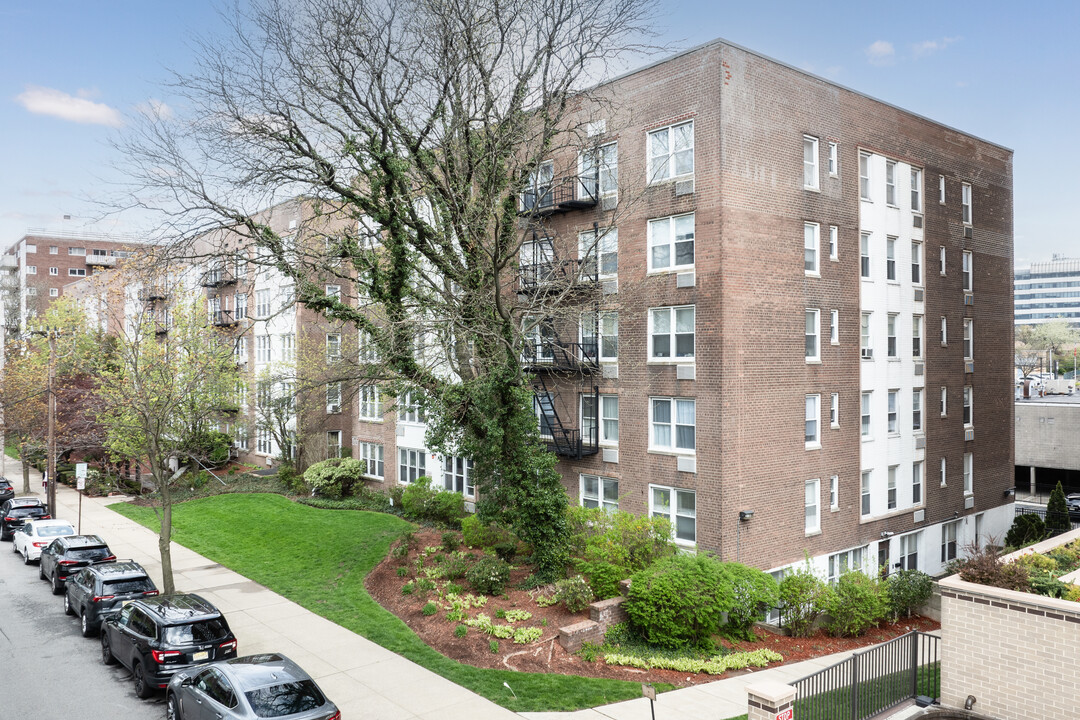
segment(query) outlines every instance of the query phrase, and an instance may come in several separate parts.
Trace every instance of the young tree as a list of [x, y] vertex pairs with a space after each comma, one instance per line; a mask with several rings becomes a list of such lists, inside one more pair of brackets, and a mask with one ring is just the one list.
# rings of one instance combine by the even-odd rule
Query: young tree
[[[421, 391], [429, 420], [429, 447], [473, 458], [481, 515], [512, 521], [521, 537], [534, 546], [538, 575], [552, 577], [564, 571], [566, 501], [553, 457], [539, 441], [521, 330], [529, 317], [575, 317], [584, 307], [573, 303], [572, 270], [564, 287], [525, 299], [515, 278], [524, 240], [542, 233], [543, 221], [536, 215], [522, 219], [519, 199], [525, 191], [553, 193], [556, 169], [541, 162], [561, 153], [559, 186], [579, 193], [598, 177], [579, 178], [578, 149], [594, 172], [602, 159], [590, 151], [585, 128], [609, 99], [587, 91], [649, 31], [650, 0], [382, 0], [375, 2], [256, 0], [233, 21], [231, 40], [203, 43], [199, 71], [175, 81], [193, 115], [175, 123], [162, 114], [150, 117], [122, 147], [143, 187], [135, 202], [153, 207], [162, 195], [176, 200], [194, 233], [225, 226], [260, 248], [262, 258], [295, 283], [298, 300], [332, 319], [352, 324], [379, 349], [378, 369], [362, 377], [393, 392]], [[258, 220], [255, 212], [275, 197], [305, 197], [313, 222], [285, 234]], [[327, 292], [316, 279], [330, 271], [357, 287], [355, 306]], [[329, 217], [349, 220], [334, 242], [322, 243]], [[417, 340], [427, 338], [438, 350], [417, 353]]]
[[1072, 527], [1064, 492], [1060, 480], [1051, 493], [1047, 504], [1046, 521], [1046, 528], [1052, 534], [1069, 531]]
[[236, 404], [237, 374], [230, 341], [208, 326], [205, 304], [196, 294], [185, 294], [178, 289], [170, 301], [170, 324], [164, 333], [151, 315], [143, 313], [126, 322], [116, 344], [116, 351], [101, 368], [102, 383], [99, 390], [104, 406], [100, 418], [107, 431], [106, 447], [116, 457], [145, 462], [151, 483], [161, 506], [159, 544], [165, 593], [174, 592], [170, 547], [172, 528], [172, 490], [183, 473], [193, 471], [212, 459], [206, 438], [216, 430], [221, 411]]

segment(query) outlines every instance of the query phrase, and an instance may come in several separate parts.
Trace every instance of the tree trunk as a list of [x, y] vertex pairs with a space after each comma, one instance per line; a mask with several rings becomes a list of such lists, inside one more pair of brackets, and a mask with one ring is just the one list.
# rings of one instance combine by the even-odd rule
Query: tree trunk
[[30, 474], [29, 463], [25, 458], [21, 458], [23, 481], [23, 494], [29, 494], [32, 492], [30, 486]]
[[173, 594], [175, 590], [171, 560], [171, 530], [172, 512], [171, 491], [167, 481], [160, 486], [160, 493], [162, 504], [162, 513], [158, 543], [162, 570], [163, 586], [162, 590], [163, 594]]

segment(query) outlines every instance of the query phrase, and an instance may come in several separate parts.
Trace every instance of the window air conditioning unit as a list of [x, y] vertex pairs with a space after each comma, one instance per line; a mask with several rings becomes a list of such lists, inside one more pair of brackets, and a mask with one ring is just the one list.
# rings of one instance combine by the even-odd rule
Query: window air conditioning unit
[[296, 229], [298, 225], [298, 221], [295, 219], [293, 219], [289, 221], [288, 229], [290, 230], [294, 230]]
[[914, 291], [914, 302], [924, 302], [924, 290], [916, 288]]
[[923, 228], [923, 217], [920, 215], [913, 215], [913, 228]]
[[965, 361], [965, 373], [974, 373], [974, 361]]
[[327, 406], [327, 414], [335, 414], [340, 413], [341, 409], [339, 404], [331, 404]]
[[973, 231], [972, 227], [968, 226], [964, 228], [964, 239], [973, 239]]
[[974, 303], [973, 294], [969, 293], [964, 293], [964, 306], [973, 306]]
[[873, 348], [861, 348], [861, 358], [869, 360], [873, 358]]
[[965, 428], [965, 441], [974, 441], [974, 428]]

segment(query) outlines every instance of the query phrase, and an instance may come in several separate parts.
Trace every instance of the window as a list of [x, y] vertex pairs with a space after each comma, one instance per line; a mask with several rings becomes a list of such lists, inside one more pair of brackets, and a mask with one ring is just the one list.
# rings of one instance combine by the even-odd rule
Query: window
[[868, 470], [861, 473], [861, 499], [860, 512], [861, 516], [869, 516], [871, 512], [871, 473], [873, 472]]
[[912, 503], [917, 506], [922, 504], [923, 465], [921, 461], [912, 463]]
[[972, 189], [970, 183], [962, 183], [962, 222], [966, 225], [972, 224]]
[[526, 190], [522, 193], [521, 200], [522, 209], [528, 211], [551, 207], [553, 203], [552, 187], [554, 182], [554, 170], [553, 161], [548, 160], [540, 163], [530, 174]]
[[54, 255], [58, 254], [58, 250], [59, 250], [58, 246], [49, 246], [49, 254], [53, 254]]
[[887, 397], [887, 431], [891, 434], [898, 434], [898, 429], [897, 418], [898, 390], [889, 390]]
[[946, 469], [947, 464], [945, 457], [941, 457], [940, 462], [940, 483], [941, 487], [946, 487], [947, 474]]
[[360, 363], [364, 364], [379, 363], [378, 350], [373, 337], [371, 333], [361, 329], [358, 333], [358, 359]]
[[659, 129], [648, 133], [647, 140], [649, 164], [649, 184], [656, 183], [694, 173], [694, 133], [693, 122], [691, 121]]
[[399, 447], [399, 470], [398, 479], [399, 483], [414, 483], [418, 478], [426, 475], [426, 451], [422, 450]]
[[672, 525], [676, 542], [681, 543], [696, 543], [696, 496], [694, 491], [658, 486], [650, 486], [650, 514], [654, 517], [665, 517], [669, 519]]
[[914, 285], [922, 285], [922, 244], [918, 242], [913, 242], [911, 246], [911, 278]]
[[971, 427], [973, 423], [972, 410], [972, 386], [965, 386], [963, 390], [963, 423], [965, 427]]
[[534, 407], [534, 411], [537, 416], [539, 433], [543, 437], [549, 439], [553, 438], [553, 430], [552, 426], [555, 420], [554, 397], [550, 392], [546, 392], [536, 391], [533, 399]]
[[861, 436], [864, 438], [869, 438], [871, 433], [871, 402], [872, 392], [863, 392], [861, 396]]
[[599, 324], [600, 336], [600, 361], [613, 361], [618, 359], [618, 345], [619, 341], [618, 332], [618, 312], [605, 312], [600, 314]]
[[957, 531], [960, 521], [953, 521], [941, 525], [941, 563], [946, 563], [957, 559]]
[[806, 482], [804, 491], [805, 497], [805, 533], [808, 534], [820, 532], [820, 480], [815, 479]]
[[600, 444], [618, 445], [619, 420], [619, 399], [617, 395], [600, 395]]
[[614, 227], [600, 234], [599, 240], [595, 229], [579, 233], [579, 256], [582, 260], [582, 275], [590, 275], [596, 274], [601, 278], [612, 278], [617, 277], [618, 269], [618, 231]]
[[326, 387], [326, 412], [329, 414], [336, 414], [341, 412], [342, 387], [340, 381], [328, 383]]
[[256, 317], [261, 318], [266, 318], [270, 316], [271, 312], [271, 290], [257, 290], [255, 294], [256, 302]]
[[805, 420], [804, 425], [805, 445], [806, 449], [814, 449], [820, 447], [820, 437], [819, 433], [820, 421], [820, 395], [805, 395]]
[[81, 277], [85, 277], [87, 273], [85, 268], [68, 268], [68, 276]]
[[260, 428], [257, 433], [256, 452], [263, 454], [272, 454], [272, 443], [270, 429]]
[[945, 204], [946, 200], [945, 179], [943, 175], [939, 175], [939, 204]]
[[833, 475], [830, 479], [830, 510], [839, 510], [838, 483], [838, 475]]
[[887, 237], [886, 244], [886, 279], [890, 281], [896, 281], [896, 266], [895, 253], [896, 237]]
[[445, 490], [462, 494], [467, 497], [475, 497], [475, 489], [473, 481], [473, 463], [472, 459], [462, 457], [448, 456], [443, 459], [443, 481]]
[[424, 409], [422, 403], [423, 398], [421, 392], [416, 390], [404, 392], [399, 398], [397, 412], [399, 422], [412, 423], [424, 423], [426, 419]]
[[363, 386], [358, 390], [359, 410], [359, 417], [361, 420], [378, 421], [382, 420], [381, 413], [379, 391], [377, 387], [373, 386]]
[[894, 313], [887, 314], [887, 356], [891, 359], [897, 359], [897, 343], [896, 328], [898, 315]]
[[652, 429], [650, 449], [680, 452], [695, 452], [695, 419], [696, 411], [694, 399], [661, 398], [650, 398], [650, 421]]
[[870, 187], [870, 156], [868, 153], [860, 152], [859, 157], [859, 177], [860, 199], [869, 201], [871, 200]]
[[827, 580], [830, 585], [835, 585], [838, 581], [840, 576], [850, 570], [857, 570], [862, 571], [863, 560], [867, 546], [856, 548], [831, 555], [828, 557], [828, 571]]
[[579, 170], [579, 181], [588, 195], [597, 196], [607, 196], [616, 195], [618, 188], [618, 156], [616, 143], [610, 143], [582, 152], [579, 156], [578, 164]]
[[918, 213], [922, 212], [922, 170], [911, 167], [910, 173], [911, 187], [910, 186], [911, 204], [911, 208], [912, 212]]
[[869, 244], [870, 246], [870, 237], [869, 233], [861, 233], [860, 238], [860, 277], [867, 280], [871, 277]]
[[971, 251], [962, 251], [962, 272], [963, 290], [966, 292], [972, 292], [973, 287], [972, 278], [972, 263], [973, 257]]
[[670, 307], [654, 308], [649, 311], [650, 337], [650, 360], [694, 359], [695, 325], [695, 306], [684, 307]]
[[358, 452], [359, 459], [364, 460], [366, 465], [365, 470], [365, 476], [376, 478], [380, 480], [384, 478], [384, 448], [382, 444], [367, 442], [359, 442]]
[[918, 570], [918, 548], [920, 541], [921, 531], [900, 537], [900, 561], [901, 569], [906, 570]]
[[[69, 247], [68, 252], [69, 256], [85, 256], [86, 252], [85, 248], [79, 247]], [[27, 252], [36, 252], [36, 246], [34, 250], [30, 249], [35, 246], [27, 245]]]
[[333, 430], [326, 433], [327, 443], [327, 458], [337, 458], [341, 457], [341, 431], [337, 430]]
[[59, 295], [59, 289], [57, 288], [49, 288], [49, 296], [52, 297], [58, 297]]
[[596, 396], [589, 394], [580, 394], [580, 429], [582, 441], [592, 444], [598, 441], [599, 433], [597, 421], [597, 400]]
[[819, 264], [819, 225], [816, 223], [804, 223], [804, 270], [807, 275], [816, 275], [820, 273]]
[[326, 350], [326, 361], [329, 363], [341, 361], [342, 356], [341, 351], [341, 335], [337, 333], [327, 333], [325, 338]]
[[963, 491], [965, 495], [969, 495], [973, 494], [973, 454], [969, 452], [964, 454], [963, 459]]
[[830, 315], [830, 343], [833, 345], [839, 345], [839, 333], [838, 310], [831, 310]]
[[648, 224], [648, 268], [649, 272], [693, 267], [695, 254], [695, 217], [693, 213], [650, 220]]
[[913, 431], [917, 433], [922, 431], [922, 389], [914, 389], [912, 396], [912, 423]]
[[834, 261], [838, 259], [838, 227], [834, 225], [829, 225], [829, 258]]
[[267, 363], [271, 361], [271, 339], [269, 335], [258, 335], [255, 337], [256, 343], [256, 362]]
[[945, 316], [942, 315], [940, 325], [940, 337], [942, 346], [946, 346], [948, 334], [947, 329], [947, 320]]
[[939, 273], [942, 277], [946, 275], [946, 250], [944, 246], [940, 246], [939, 251]]
[[37, 288], [32, 286], [26, 288], [26, 295], [29, 296], [36, 296], [37, 294]]
[[887, 489], [887, 510], [895, 510], [897, 507], [897, 466], [891, 466], [888, 468]]
[[817, 190], [819, 187], [818, 154], [819, 150], [818, 148], [819, 142], [817, 138], [804, 135], [803, 143], [804, 181], [804, 188]]
[[816, 362], [820, 361], [820, 349], [819, 338], [820, 330], [819, 326], [820, 320], [820, 311], [816, 309], [807, 309], [805, 312], [805, 339], [804, 346], [805, 358], [807, 362]]
[[942, 386], [940, 394], [940, 413], [941, 417], [947, 417], [947, 387]]
[[861, 355], [862, 359], [873, 359], [870, 329], [871, 312], [862, 312], [860, 319], [860, 341]]
[[918, 315], [912, 315], [912, 354], [913, 358], [918, 359], [922, 357], [922, 329], [923, 317]]
[[27, 266], [26, 269], [26, 274], [31, 275], [35, 275], [37, 274], [37, 270], [36, 266]]
[[839, 407], [839, 393], [831, 393], [830, 420], [830, 426], [835, 429], [839, 427], [838, 415]]
[[236, 293], [234, 297], [235, 317], [239, 320], [247, 317], [247, 294]]
[[282, 356], [282, 362], [292, 362], [295, 358], [295, 334], [291, 333], [287, 333], [282, 335], [281, 334]]
[[609, 511], [614, 511], [618, 510], [619, 493], [618, 488], [618, 480], [614, 478], [601, 477], [595, 475], [581, 474], [580, 496], [582, 506], [588, 508], [602, 508]]
[[59, 275], [58, 268], [56, 267], [50, 267], [48, 272], [50, 276], [57, 276]]
[[971, 360], [973, 357], [973, 319], [965, 318], [963, 322], [963, 338], [964, 356], [965, 360]]
[[896, 195], [896, 161], [887, 160], [885, 177], [886, 187], [886, 204], [892, 206], [897, 206]]
[[327, 297], [335, 299], [340, 301], [341, 295], [341, 285], [325, 285], [325, 293]]
[[838, 176], [839, 167], [838, 156], [838, 143], [834, 141], [828, 141], [828, 172], [830, 176]]

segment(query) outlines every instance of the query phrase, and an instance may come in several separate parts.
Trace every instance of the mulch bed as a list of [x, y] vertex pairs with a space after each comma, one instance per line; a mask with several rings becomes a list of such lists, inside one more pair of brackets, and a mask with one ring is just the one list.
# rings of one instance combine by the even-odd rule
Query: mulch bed
[[[520, 626], [542, 626], [543, 635], [539, 641], [525, 645], [515, 645], [508, 639], [499, 640], [498, 652], [492, 653], [490, 645], [491, 636], [471, 627], [464, 638], [454, 637], [454, 630], [458, 623], [447, 620], [443, 609], [431, 616], [422, 615], [422, 609], [431, 598], [423, 594], [402, 595], [401, 588], [407, 581], [415, 579], [412, 569], [415, 560], [425, 546], [440, 546], [442, 531], [417, 531], [414, 548], [406, 559], [388, 557], [367, 576], [366, 587], [374, 599], [405, 622], [424, 642], [447, 657], [476, 667], [618, 679], [639, 682], [665, 682], [680, 687], [705, 683], [753, 670], [733, 671], [720, 676], [663, 670], [648, 670], [607, 665], [601, 660], [589, 662], [564, 650], [558, 643], [558, 628], [588, 619], [588, 611], [570, 613], [560, 604], [542, 608], [532, 599], [536, 593], [515, 588], [530, 572], [529, 567], [515, 567], [504, 596], [490, 597], [483, 609], [469, 611], [470, 618], [483, 611], [497, 623], [506, 622], [495, 618], [496, 609], [520, 609], [532, 612], [532, 619], [514, 624]], [[820, 632], [808, 638], [794, 638], [760, 631], [757, 643], [724, 643], [735, 650], [746, 651], [767, 648], [777, 651], [790, 663], [879, 643], [914, 630], [931, 631], [940, 628], [939, 623], [921, 616], [873, 629], [858, 638], [835, 638]], [[399, 577], [396, 570], [403, 565], [411, 570], [407, 577]]]

